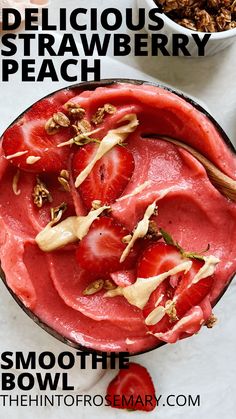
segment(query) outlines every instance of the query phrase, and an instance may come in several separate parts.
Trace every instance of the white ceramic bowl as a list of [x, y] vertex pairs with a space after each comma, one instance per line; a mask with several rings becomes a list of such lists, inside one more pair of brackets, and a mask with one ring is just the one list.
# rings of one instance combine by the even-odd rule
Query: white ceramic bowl
[[[172, 34], [183, 34], [189, 36], [189, 43], [187, 48], [193, 57], [198, 57], [198, 50], [196, 44], [190, 35], [196, 33], [201, 37], [206, 33], [202, 32], [193, 31], [182, 26], [176, 23], [172, 20], [165, 14], [160, 14], [160, 16], [164, 22], [164, 27], [160, 32], [168, 36], [169, 42], [166, 47], [171, 54], [172, 48]], [[205, 55], [213, 55], [224, 49], [233, 43], [236, 39], [236, 28], [227, 31], [212, 33], [210, 38], [205, 48]], [[149, 13], [149, 10], [157, 7], [157, 6], [154, 0], [137, 0], [137, 4], [139, 8], [145, 8]], [[146, 25], [146, 31], [150, 33], [150, 31]]]

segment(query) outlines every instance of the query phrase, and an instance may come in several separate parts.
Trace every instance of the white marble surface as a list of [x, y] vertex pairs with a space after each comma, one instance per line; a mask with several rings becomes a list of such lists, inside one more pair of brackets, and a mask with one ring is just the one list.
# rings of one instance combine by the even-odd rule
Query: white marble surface
[[[236, 340], [235, 322], [236, 318], [236, 305], [235, 301], [236, 286], [234, 282], [215, 309], [215, 313], [219, 319], [219, 324], [212, 330], [203, 329], [199, 335], [170, 346], [166, 346], [155, 351], [134, 358], [134, 360], [146, 366], [151, 373], [158, 395], [181, 394], [201, 395], [201, 407], [160, 407], [147, 416], [151, 418], [174, 419], [222, 419], [234, 419], [236, 410], [236, 362], [235, 358]], [[133, 77], [149, 80], [153, 78], [182, 90], [204, 102], [226, 131], [236, 145], [236, 124], [235, 120], [236, 100], [235, 70], [236, 66], [236, 44], [216, 57], [197, 59], [150, 57], [140, 58], [131, 56], [119, 59], [120, 63], [104, 60], [102, 77]], [[57, 352], [67, 349], [64, 345], [58, 342], [41, 330], [21, 311], [2, 284], [0, 284], [0, 351], [31, 350], [43, 351], [48, 349]], [[53, 83], [47, 82], [37, 88], [31, 83], [22, 84], [16, 79], [14, 83], [1, 85], [1, 95], [4, 100], [1, 106], [1, 132], [22, 111], [35, 100], [50, 92], [66, 85], [65, 82]], [[130, 413], [105, 407], [53, 408], [0, 408], [0, 419], [19, 419], [31, 419], [33, 415], [40, 419], [45, 417], [61, 419], [68, 415], [71, 419], [98, 418], [111, 419], [127, 417]], [[67, 0], [66, 7], [70, 8], [81, 7], [97, 7], [101, 10], [106, 7], [117, 7], [117, 1], [100, 0], [98, 7], [96, 0], [80, 0], [79, 4], [74, 0]], [[74, 368], [72, 380], [78, 382], [79, 392], [98, 379], [101, 372], [94, 376], [89, 369], [86, 373]], [[106, 373], [102, 380], [89, 390], [89, 394], [104, 394], [106, 386], [115, 372], [110, 371]], [[120, 0], [118, 8], [123, 10], [127, 7], [136, 7], [135, 0]], [[55, 17], [59, 7], [65, 7], [65, 1], [55, 0], [51, 4], [51, 9]], [[134, 418], [144, 417], [145, 413], [131, 413]], [[131, 65], [134, 69], [123, 65]]]

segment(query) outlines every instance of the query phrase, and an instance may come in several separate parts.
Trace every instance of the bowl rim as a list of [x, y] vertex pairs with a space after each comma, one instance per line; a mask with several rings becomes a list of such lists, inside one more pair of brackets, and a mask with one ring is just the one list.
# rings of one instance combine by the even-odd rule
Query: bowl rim
[[[209, 41], [213, 40], [217, 41], [218, 40], [224, 40], [232, 38], [236, 35], [236, 28], [233, 28], [225, 31], [217, 32], [202, 32], [194, 30], [189, 29], [177, 23], [166, 15], [165, 13], [158, 13], [159, 16], [163, 19], [164, 23], [170, 27], [174, 32], [177, 32], [188, 35], [193, 34], [198, 34], [201, 38], [205, 35], [210, 33], [211, 37]], [[155, 8], [157, 5], [155, 1], [156, 0], [142, 0], [142, 2], [145, 2], [148, 6], [151, 9]], [[137, 0], [138, 2], [141, 0]]]
[[[6, 130], [19, 120], [32, 106], [43, 99], [51, 96], [58, 92], [65, 90], [71, 90], [81, 88], [82, 91], [87, 90], [94, 90], [99, 87], [108, 87], [121, 84], [147, 85], [164, 89], [178, 96], [186, 101], [206, 116], [214, 125], [221, 136], [224, 142], [231, 151], [236, 155], [236, 150], [225, 132], [212, 115], [194, 100], [185, 94], [179, 91], [158, 82], [153, 82], [135, 79], [119, 78], [110, 78], [108, 79], [102, 79], [99, 81], [90, 81], [73, 84], [56, 90], [44, 96], [33, 103], [28, 107], [16, 118], [9, 125], [4, 131], [0, 140], [2, 139]], [[123, 351], [115, 352], [117, 351], [102, 351], [83, 345], [68, 338], [58, 332], [39, 318], [30, 308], [25, 306], [24, 304], [7, 283], [6, 277], [1, 265], [1, 260], [0, 263], [0, 278], [16, 302], [20, 307], [39, 327], [58, 340], [67, 345], [75, 349], [92, 354], [100, 355], [105, 352], [109, 357], [110, 353], [118, 354]], [[161, 347], [167, 344], [166, 342], [161, 342], [159, 341], [157, 345], [142, 351], [134, 352], [136, 353], [125, 351], [129, 353], [129, 357], [145, 354]], [[224, 295], [233, 279], [236, 271], [230, 278], [220, 294], [212, 305], [214, 307]]]

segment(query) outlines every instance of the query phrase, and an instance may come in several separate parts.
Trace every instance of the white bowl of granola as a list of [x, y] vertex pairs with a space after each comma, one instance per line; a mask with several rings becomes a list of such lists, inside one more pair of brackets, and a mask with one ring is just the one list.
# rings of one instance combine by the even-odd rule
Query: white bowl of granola
[[[236, 0], [174, 0], [137, 0], [138, 7], [146, 9], [147, 13], [158, 6], [162, 6], [163, 13], [160, 13], [160, 16], [164, 22], [164, 27], [155, 33], [160, 33], [168, 36], [168, 42], [165, 46], [170, 55], [177, 55], [173, 53], [173, 35], [185, 35], [189, 38], [186, 47], [189, 53], [193, 57], [201, 56], [199, 53], [199, 48], [193, 36], [195, 34], [200, 41], [209, 33], [210, 36], [204, 48], [204, 55], [207, 56], [216, 54], [232, 44], [236, 38]], [[146, 28], [147, 32], [151, 33], [147, 21]], [[214, 9], [207, 7], [207, 4], [214, 5]], [[180, 51], [179, 55], [185, 55]]]

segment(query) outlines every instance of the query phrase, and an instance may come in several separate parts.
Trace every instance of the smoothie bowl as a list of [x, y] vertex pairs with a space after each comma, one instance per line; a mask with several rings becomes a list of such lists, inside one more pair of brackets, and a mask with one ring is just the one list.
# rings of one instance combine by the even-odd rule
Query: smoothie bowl
[[4, 133], [1, 142], [0, 173], [2, 186], [0, 192], [0, 255], [3, 280], [15, 299], [32, 319], [55, 337], [77, 348], [94, 351], [141, 353], [155, 348], [165, 343], [172, 343], [199, 332], [202, 326], [212, 327], [214, 320], [212, 308], [227, 288], [236, 270], [236, 204], [221, 193], [211, 182], [203, 165], [188, 151], [161, 138], [166, 135], [180, 141], [198, 151], [232, 179], [236, 179], [236, 160], [233, 148], [225, 134], [209, 114], [191, 100], [160, 86], [140, 81], [124, 80], [106, 80], [98, 83], [88, 82], [59, 91], [39, 101], [21, 115]]

